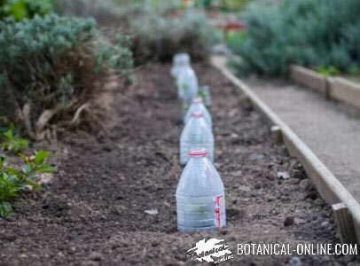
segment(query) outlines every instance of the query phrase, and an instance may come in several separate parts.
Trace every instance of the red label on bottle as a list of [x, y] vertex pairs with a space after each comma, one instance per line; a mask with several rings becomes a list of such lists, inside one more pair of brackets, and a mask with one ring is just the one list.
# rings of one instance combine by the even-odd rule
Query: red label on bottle
[[221, 202], [222, 196], [216, 196], [214, 202], [215, 221], [215, 223], [216, 227], [220, 228], [221, 226]]

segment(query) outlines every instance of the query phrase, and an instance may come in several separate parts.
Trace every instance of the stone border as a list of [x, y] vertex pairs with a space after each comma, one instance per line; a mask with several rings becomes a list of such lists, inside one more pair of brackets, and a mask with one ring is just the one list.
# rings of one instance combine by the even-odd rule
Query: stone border
[[357, 83], [344, 78], [336, 77], [326, 77], [321, 75], [314, 71], [301, 66], [294, 65], [290, 67], [290, 77], [297, 83], [317, 91], [325, 95], [326, 98], [345, 103], [357, 108], [360, 108], [360, 84]]
[[[345, 219], [341, 219], [342, 223], [346, 222], [345, 226], [337, 223], [342, 239], [348, 239], [346, 242], [353, 242], [354, 238], [360, 244], [360, 205], [358, 202], [323, 163], [319, 159], [312, 151], [293, 131], [290, 127], [286, 124], [243, 82], [234, 75], [226, 66], [226, 59], [223, 57], [213, 57], [211, 60], [212, 65], [216, 68], [236, 86], [242, 94], [244, 94], [252, 103], [273, 125], [272, 127], [278, 136], [280, 130], [281, 137], [291, 155], [296, 157], [303, 165], [308, 175], [316, 187], [320, 194], [328, 204], [332, 205], [343, 203], [349, 216]], [[340, 208], [333, 208], [335, 217], [343, 217], [345, 212]], [[352, 239], [347, 238], [348, 232], [343, 232], [343, 228], [351, 231]], [[334, 210], [341, 210], [341, 215]], [[277, 130], [273, 127], [275, 126]]]

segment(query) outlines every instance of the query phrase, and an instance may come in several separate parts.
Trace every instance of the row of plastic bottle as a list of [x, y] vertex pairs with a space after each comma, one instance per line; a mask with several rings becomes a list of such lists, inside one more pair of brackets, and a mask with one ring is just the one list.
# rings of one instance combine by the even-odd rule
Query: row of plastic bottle
[[177, 218], [177, 226], [179, 231], [186, 232], [191, 232], [216, 229], [225, 226], [226, 222], [224, 187], [220, 176], [213, 165], [214, 159], [214, 139], [212, 127], [212, 118], [206, 106], [211, 106], [211, 101], [210, 92], [207, 86], [199, 87], [198, 80], [190, 62], [190, 56], [187, 54], [178, 54], [174, 56], [173, 66], [170, 72], [176, 81], [178, 92], [178, 96], [182, 103], [184, 126], [180, 139], [180, 164], [185, 166], [179, 181], [176, 192]]

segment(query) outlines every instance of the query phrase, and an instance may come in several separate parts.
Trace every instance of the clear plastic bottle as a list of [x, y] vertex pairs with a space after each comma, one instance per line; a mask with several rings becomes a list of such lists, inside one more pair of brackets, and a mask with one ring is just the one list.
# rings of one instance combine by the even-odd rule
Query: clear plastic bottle
[[182, 98], [183, 104], [184, 102], [185, 108], [189, 107], [194, 97], [195, 98], [198, 94], [198, 80], [194, 71], [191, 67], [189, 63], [186, 63], [185, 61], [180, 64], [177, 80], [176, 78], [176, 81], [178, 89], [178, 95], [181, 100]]
[[209, 160], [213, 162], [214, 160], [214, 137], [211, 129], [207, 123], [202, 112], [193, 112], [189, 120], [186, 124], [181, 134], [180, 141], [180, 162], [183, 166], [188, 162], [190, 150], [202, 148], [207, 150]]
[[175, 54], [173, 58], [173, 65], [171, 69], [171, 76], [176, 79], [177, 79], [178, 75], [179, 75], [180, 69], [182, 65], [190, 65], [191, 62], [189, 54], [185, 53], [177, 53], [179, 54]]
[[176, 191], [177, 221], [178, 230], [184, 232], [190, 232], [208, 230], [219, 228], [226, 225], [225, 200], [223, 183], [220, 176], [215, 168], [207, 158], [207, 152], [203, 149], [193, 150], [189, 153], [190, 159], [182, 173]]
[[185, 125], [190, 119], [192, 113], [197, 112], [202, 112], [206, 121], [211, 129], [212, 127], [212, 120], [211, 116], [209, 112], [205, 106], [201, 97], [198, 97], [194, 98], [192, 103], [187, 112], [184, 118]]

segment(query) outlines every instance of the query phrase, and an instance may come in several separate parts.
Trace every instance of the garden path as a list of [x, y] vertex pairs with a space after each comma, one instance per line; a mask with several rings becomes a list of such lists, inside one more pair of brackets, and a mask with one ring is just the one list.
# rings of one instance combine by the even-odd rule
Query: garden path
[[320, 159], [334, 174], [356, 199], [360, 201], [360, 120], [359, 111], [334, 102], [325, 100], [323, 97], [315, 92], [300, 87], [289, 82], [274, 80], [249, 79], [245, 82], [257, 93], [259, 97], [275, 111], [283, 121], [289, 125], [295, 132], [314, 152]]

